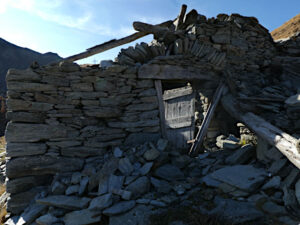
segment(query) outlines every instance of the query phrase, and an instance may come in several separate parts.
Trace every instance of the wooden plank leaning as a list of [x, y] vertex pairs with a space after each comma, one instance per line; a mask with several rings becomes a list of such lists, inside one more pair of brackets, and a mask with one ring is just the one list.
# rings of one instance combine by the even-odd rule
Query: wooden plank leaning
[[159, 112], [160, 116], [161, 127], [162, 137], [166, 139], [167, 139], [166, 125], [165, 116], [164, 104], [163, 100], [162, 91], [162, 87], [161, 80], [155, 80], [155, 87], [157, 92], [157, 96], [159, 108]]
[[[202, 143], [203, 139], [205, 136], [211, 120], [212, 118], [217, 105], [224, 91], [226, 86], [224, 82], [221, 81], [218, 86], [212, 100], [210, 104], [206, 115], [205, 116], [201, 126], [198, 132], [194, 141], [192, 141], [192, 145], [189, 152], [190, 155], [194, 153], [197, 153], [199, 145]], [[189, 142], [190, 144], [191, 142], [191, 141]]]
[[[103, 52], [122, 45], [132, 42], [149, 34], [151, 33], [147, 32], [135, 32], [135, 33], [125, 37], [118, 39], [114, 39], [96, 46], [89, 48], [85, 51], [81, 53], [73, 55], [63, 59], [62, 61], [67, 61], [71, 62], [89, 57], [96, 54]], [[167, 29], [169, 28], [165, 28], [170, 25], [174, 21], [167, 21], [162, 23], [154, 26], [159, 27], [161, 27], [161, 29]]]
[[245, 125], [259, 136], [265, 140], [271, 145], [276, 147], [279, 151], [289, 159], [294, 165], [300, 169], [300, 139], [296, 139], [296, 138], [288, 134], [266, 121], [262, 118], [250, 112], [243, 113], [239, 109], [237, 101], [232, 95], [228, 94], [223, 97], [221, 101], [224, 108], [231, 116], [245, 124]]

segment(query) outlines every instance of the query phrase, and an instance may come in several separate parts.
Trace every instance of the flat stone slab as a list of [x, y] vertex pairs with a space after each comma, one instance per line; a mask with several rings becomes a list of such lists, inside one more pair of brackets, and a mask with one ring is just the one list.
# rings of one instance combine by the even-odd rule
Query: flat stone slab
[[42, 124], [35, 124], [17, 123], [13, 123], [9, 122], [7, 127], [6, 134], [7, 143], [8, 142], [36, 142], [49, 139], [66, 137], [67, 135], [67, 131], [64, 126], [57, 126]]
[[255, 208], [255, 204], [249, 202], [245, 202], [237, 201], [229, 199], [224, 199], [220, 197], [217, 196], [214, 201], [217, 206], [217, 207], [208, 213], [208, 214], [213, 215], [218, 215], [229, 221], [233, 224], [239, 224], [247, 222], [254, 221], [264, 216], [264, 214], [260, 211], [259, 211]]
[[37, 203], [46, 205], [50, 206], [54, 206], [60, 208], [71, 209], [75, 210], [78, 209], [82, 209], [87, 207], [91, 199], [85, 197], [81, 198], [73, 196], [55, 195], [51, 196], [49, 196], [45, 198], [39, 199], [36, 200]]
[[108, 207], [112, 205], [113, 201], [113, 197], [111, 193], [107, 194], [97, 197], [92, 200], [90, 204], [89, 209], [93, 211], [97, 211], [97, 210], [99, 211]]
[[210, 176], [214, 179], [231, 185], [248, 192], [252, 192], [253, 191], [261, 185], [265, 180], [267, 176], [267, 174], [265, 170], [256, 168], [250, 165], [234, 165], [236, 166], [231, 166], [222, 168], [211, 173]]
[[129, 212], [119, 215], [113, 216], [110, 217], [109, 221], [109, 225], [148, 225], [150, 221], [149, 220], [152, 210], [151, 211], [152, 207], [151, 206], [139, 205], [137, 206], [129, 211]]
[[120, 202], [116, 204], [111, 207], [104, 210], [103, 213], [103, 214], [108, 216], [112, 216], [127, 212], [128, 211], [133, 208], [136, 204], [135, 200], [130, 200], [132, 201], [126, 201]]
[[173, 165], [169, 164], [166, 164], [156, 169], [155, 174], [156, 176], [166, 180], [172, 181], [170, 180], [179, 180], [184, 178], [184, 175], [181, 170], [177, 167]]
[[66, 225], [82, 225], [93, 224], [97, 223], [98, 224], [101, 220], [101, 212], [94, 212], [88, 209], [82, 209], [84, 210], [75, 211], [68, 213], [64, 216], [63, 220], [65, 224]]
[[45, 153], [47, 148], [48, 147], [44, 144], [40, 143], [7, 143], [7, 157], [15, 157], [33, 155], [40, 155]]
[[26, 177], [24, 176], [34, 175], [55, 174], [59, 172], [66, 172], [77, 171], [81, 169], [84, 163], [82, 159], [65, 157], [56, 157], [43, 155], [41, 156], [31, 156], [14, 158], [7, 161], [6, 166], [6, 176], [9, 178]]

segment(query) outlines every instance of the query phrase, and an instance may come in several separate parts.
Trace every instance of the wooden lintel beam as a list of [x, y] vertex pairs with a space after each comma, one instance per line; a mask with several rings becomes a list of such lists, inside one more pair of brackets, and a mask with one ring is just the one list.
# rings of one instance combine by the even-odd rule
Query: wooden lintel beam
[[169, 80], [187, 80], [185, 81], [194, 80], [215, 80], [215, 81], [220, 79], [215, 73], [208, 70], [202, 69], [200, 69], [196, 67], [184, 68], [180, 66], [172, 65], [166, 65], [150, 64], [146, 64], [141, 67], [140, 68], [138, 74], [138, 78], [142, 79]]

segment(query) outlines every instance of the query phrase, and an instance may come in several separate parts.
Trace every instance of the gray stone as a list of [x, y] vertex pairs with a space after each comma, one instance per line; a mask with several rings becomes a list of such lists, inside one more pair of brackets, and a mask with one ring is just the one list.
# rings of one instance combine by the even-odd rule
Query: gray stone
[[283, 186], [283, 191], [284, 195], [283, 198], [284, 204], [286, 208], [297, 208], [298, 206], [297, 198], [295, 194], [295, 191], [292, 189], [287, 188], [286, 186]]
[[112, 66], [113, 65], [113, 61], [111, 60], [101, 60], [99, 64], [100, 67], [105, 69]]
[[49, 196], [44, 198], [38, 199], [36, 201], [37, 203], [50, 206], [54, 206], [60, 208], [71, 209], [73, 210], [86, 208], [88, 205], [91, 199], [85, 197], [81, 198], [73, 196], [55, 195], [51, 196]]
[[33, 199], [42, 193], [45, 193], [46, 189], [46, 187], [44, 186], [37, 186], [39, 187], [35, 187], [25, 192], [22, 192], [10, 195], [10, 199], [7, 202], [7, 211], [11, 213], [16, 215], [16, 214], [20, 215], [23, 210], [26, 209], [26, 208]]
[[108, 126], [114, 128], [130, 128], [145, 127], [149, 127], [158, 126], [159, 124], [159, 119], [155, 119], [151, 120], [138, 121], [130, 122], [108, 122]]
[[100, 156], [105, 154], [105, 149], [100, 147], [97, 148], [95, 145], [95, 147], [81, 146], [73, 146], [75, 147], [63, 148], [61, 150], [61, 154], [64, 156], [77, 157], [84, 158], [94, 156]]
[[135, 200], [131, 200], [129, 201], [122, 201], [113, 205], [112, 207], [108, 208], [103, 211], [103, 214], [108, 216], [112, 216], [124, 213], [132, 209], [136, 204]]
[[59, 219], [56, 217], [48, 213], [47, 214], [42, 216], [38, 218], [37, 218], [35, 222], [40, 225], [51, 225], [57, 222], [59, 222]]
[[265, 212], [276, 215], [277, 216], [281, 215], [285, 215], [287, 213], [284, 207], [276, 204], [274, 202], [268, 201], [262, 205], [262, 208]]
[[115, 147], [113, 152], [114, 156], [114, 157], [121, 158], [123, 156], [123, 152], [119, 147]]
[[142, 92], [139, 93], [139, 97], [150, 96], [156, 96], [156, 90], [153, 88], [149, 89], [147, 89], [142, 91]]
[[6, 116], [9, 121], [15, 122], [19, 122], [36, 123], [44, 123], [46, 117], [45, 113], [41, 113], [25, 112], [13, 112], [9, 111], [11, 112], [7, 112]]
[[151, 177], [151, 183], [155, 188], [157, 191], [158, 192], [167, 194], [168, 193], [172, 190], [172, 186], [166, 181], [162, 180], [159, 180], [153, 177]]
[[88, 188], [90, 192], [91, 191], [96, 187], [100, 185], [98, 184], [103, 181], [102, 180], [108, 179], [109, 175], [114, 173], [117, 169], [118, 167], [118, 163], [119, 159], [113, 157], [105, 161], [101, 169], [95, 174], [90, 177], [89, 186]]
[[164, 202], [156, 200], [152, 200], [148, 203], [150, 204], [157, 207], [166, 207], [167, 206]]
[[115, 84], [114, 84], [111, 82], [102, 78], [98, 78], [97, 76], [96, 81], [96, 83], [94, 84], [96, 92], [97, 91], [108, 91], [115, 90], [116, 88]]
[[98, 193], [99, 195], [106, 194], [108, 192], [109, 178], [110, 177], [106, 176], [104, 177], [99, 180]]
[[243, 146], [240, 149], [236, 150], [235, 151], [233, 154], [226, 158], [225, 162], [228, 164], [232, 165], [237, 164], [243, 164], [247, 162], [255, 153], [254, 148], [252, 145], [248, 144]]
[[129, 159], [127, 158], [123, 158], [119, 160], [119, 165], [118, 169], [124, 174], [122, 175], [128, 176], [132, 173], [133, 169], [133, 167]]
[[184, 175], [181, 170], [177, 167], [173, 165], [169, 164], [166, 164], [156, 169], [155, 174], [155, 176], [159, 177], [163, 179], [171, 181], [174, 180], [179, 180], [184, 178]]
[[112, 194], [108, 193], [110, 194], [107, 194], [94, 198], [91, 202], [89, 206], [89, 210], [94, 211], [99, 211], [108, 207], [112, 205], [113, 201]]
[[62, 148], [72, 147], [81, 145], [82, 143], [81, 141], [67, 140], [69, 141], [65, 141], [51, 142], [47, 142], [47, 145], [53, 147], [53, 146], [57, 147]]
[[149, 204], [150, 203], [150, 199], [140, 198], [142, 199], [138, 199], [137, 198], [136, 203], [141, 204]]
[[60, 71], [65, 72], [75, 72], [80, 70], [80, 66], [78, 64], [71, 62], [63, 61], [59, 63], [59, 65]]
[[282, 181], [283, 185], [289, 188], [293, 183], [295, 183], [299, 173], [299, 169], [295, 167], [294, 166], [288, 175], [283, 181], [283, 183]]
[[226, 34], [217, 32], [216, 34], [212, 36], [212, 39], [214, 43], [221, 44], [229, 44], [230, 42], [230, 34]]
[[9, 69], [6, 76], [6, 80], [9, 81], [15, 80], [18, 81], [39, 81], [41, 80], [41, 76], [37, 73], [33, 71], [30, 69], [23, 70], [13, 69]]
[[231, 166], [222, 168], [218, 170], [217, 170], [210, 174], [212, 178], [219, 181], [224, 182], [236, 187], [245, 191], [251, 192], [253, 191], [263, 183], [266, 178], [267, 174], [263, 169], [254, 168], [253, 166], [249, 165], [234, 165], [236, 166]]
[[72, 173], [71, 182], [72, 184], [76, 184], [80, 183], [81, 178], [83, 175], [79, 172], [74, 172], [76, 173]]
[[70, 195], [78, 193], [79, 189], [80, 186], [78, 185], [72, 185], [68, 187], [65, 192], [66, 195]]
[[295, 193], [297, 200], [300, 206], [300, 179], [296, 182], [295, 187]]
[[143, 156], [147, 161], [152, 161], [159, 157], [160, 153], [158, 150], [151, 148], [151, 149], [146, 151]]
[[114, 190], [118, 190], [123, 188], [122, 187], [124, 182], [125, 177], [123, 176], [118, 176], [112, 175], [109, 177], [108, 186], [108, 190], [110, 193]]
[[22, 177], [33, 175], [55, 174], [59, 172], [64, 172], [77, 171], [81, 169], [83, 165], [83, 160], [75, 158], [59, 157], [49, 156], [45, 155], [43, 156], [21, 157], [8, 160], [6, 164], [6, 173], [7, 177], [11, 178]]
[[80, 196], [83, 195], [83, 194], [86, 190], [88, 185], [89, 179], [89, 178], [85, 176], [85, 177], [82, 178], [80, 182], [80, 186], [78, 192], [78, 193]]
[[259, 160], [267, 162], [268, 160], [267, 153], [269, 150], [270, 149], [269, 146], [268, 142], [262, 138], [258, 137], [256, 151], [256, 156], [258, 160], [259, 158]]
[[152, 208], [148, 206], [143, 205], [139, 205], [134, 208], [126, 213], [119, 215], [111, 216], [109, 220], [109, 225], [148, 225], [150, 221], [151, 210]]
[[280, 160], [281, 157], [282, 159], [283, 155], [276, 147], [272, 147], [266, 152], [265, 153], [266, 157], [270, 160], [275, 161]]
[[264, 190], [272, 188], [276, 188], [276, 189], [280, 188], [281, 178], [280, 176], [274, 176], [273, 178], [268, 181], [268, 182], [263, 185], [261, 189]]
[[21, 214], [20, 218], [16, 224], [29, 224], [33, 222], [34, 222], [34, 220], [45, 212], [47, 208], [46, 206], [36, 204], [32, 204], [34, 205], [31, 205]]
[[65, 224], [66, 225], [80, 225], [95, 224], [99, 224], [101, 220], [101, 213], [97, 212], [94, 212], [88, 209], [82, 209], [84, 210], [75, 211], [68, 213], [63, 217], [63, 221]]
[[230, 221], [230, 223], [235, 224], [239, 224], [247, 222], [253, 222], [260, 218], [264, 217], [264, 214], [256, 209], [255, 204], [250, 202], [245, 202], [237, 201], [229, 199], [224, 199], [218, 196], [214, 198], [214, 202], [217, 207], [209, 212], [206, 212], [210, 215], [216, 215], [220, 216], [225, 219]]
[[185, 167], [191, 162], [191, 158], [189, 156], [185, 155], [179, 155], [181, 156], [174, 157], [172, 160], [172, 164], [181, 169]]
[[53, 85], [49, 84], [37, 83], [21, 82], [13, 81], [15, 82], [8, 82], [7, 85], [7, 89], [10, 90], [22, 92], [33, 92], [50, 91], [56, 91], [57, 89], [58, 88]]
[[175, 220], [177, 221], [173, 221], [169, 224], [172, 225], [188, 225], [182, 221]]
[[[121, 114], [122, 114], [120, 109], [116, 107], [97, 107], [97, 109], [89, 110], [85, 110], [84, 112], [87, 116], [101, 118], [109, 118], [121, 116]], [[111, 123], [113, 123], [112, 121]]]
[[136, 198], [148, 192], [150, 188], [150, 184], [149, 179], [145, 176], [141, 176], [143, 177], [140, 177], [127, 186], [126, 190], [132, 192], [132, 197], [135, 198]]
[[273, 162], [268, 170], [271, 174], [275, 175], [284, 167], [287, 162], [287, 159], [285, 158], [283, 158], [279, 160]]
[[168, 144], [168, 140], [164, 139], [159, 139], [157, 142], [157, 148], [159, 151], [163, 151], [167, 148]]
[[55, 126], [43, 124], [33, 124], [13, 123], [9, 122], [7, 127], [6, 134], [6, 139], [8, 143], [11, 142], [36, 142], [49, 139], [58, 138], [62, 138], [67, 136], [67, 131], [64, 126]]
[[140, 169], [139, 167], [139, 172], [142, 176], [147, 175], [150, 171], [153, 165], [153, 162], [147, 162], [149, 163], [145, 163]]
[[13, 111], [21, 111], [40, 112], [46, 112], [52, 109], [53, 109], [53, 104], [37, 102], [27, 101], [22, 100], [18, 99], [8, 99], [7, 102], [7, 106], [8, 110]]
[[9, 179], [6, 184], [6, 191], [11, 194], [20, 193], [28, 190], [34, 187], [46, 184], [48, 184], [50, 180], [51, 182], [51, 176], [49, 175], [45, 175], [41, 176], [30, 176], [22, 177], [14, 179]]
[[128, 136], [126, 139], [124, 144], [127, 145], [133, 145], [135, 146], [139, 144], [144, 144], [146, 142], [153, 141], [157, 141], [161, 136], [161, 134], [159, 133], [133, 133], [129, 135]]
[[52, 186], [51, 190], [54, 195], [60, 195], [65, 193], [66, 187], [65, 185], [60, 182], [56, 181]]
[[295, 94], [297, 95], [294, 95], [285, 100], [285, 104], [287, 104], [289, 106], [300, 106], [300, 94]]

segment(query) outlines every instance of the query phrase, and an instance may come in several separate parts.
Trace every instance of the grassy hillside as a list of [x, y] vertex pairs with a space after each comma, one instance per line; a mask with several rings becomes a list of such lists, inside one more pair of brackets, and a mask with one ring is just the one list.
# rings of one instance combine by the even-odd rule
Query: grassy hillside
[[300, 14], [297, 15], [285, 23], [281, 26], [271, 32], [271, 34], [274, 40], [282, 39], [287, 38], [294, 35], [295, 34], [299, 32], [300, 32]]

